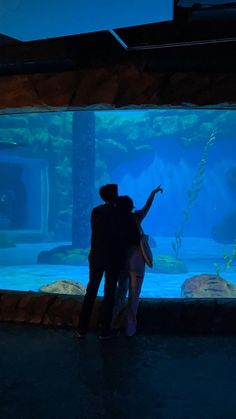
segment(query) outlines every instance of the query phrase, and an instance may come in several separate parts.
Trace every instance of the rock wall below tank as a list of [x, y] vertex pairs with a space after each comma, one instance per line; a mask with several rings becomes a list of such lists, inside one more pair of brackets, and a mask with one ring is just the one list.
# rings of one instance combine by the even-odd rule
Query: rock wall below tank
[[230, 106], [236, 106], [236, 77], [234, 73], [174, 72], [147, 72], [141, 64], [127, 63], [57, 73], [27, 74], [4, 76], [0, 76], [0, 113], [10, 113], [19, 112], [19, 108], [24, 112], [58, 110], [89, 109], [116, 109], [123, 108], [171, 106], [179, 107], [192, 106], [206, 106], [215, 107]]
[[[138, 314], [138, 332], [143, 333], [198, 334], [232, 334], [236, 333], [236, 299], [225, 299], [141, 299]], [[47, 294], [28, 292], [18, 292], [0, 291], [0, 321], [17, 322], [51, 326], [76, 327], [78, 326], [83, 297], [79, 296], [70, 296], [54, 294]], [[99, 321], [101, 309], [102, 299], [97, 297], [91, 321], [91, 329], [97, 329], [99, 325]], [[123, 319], [121, 317], [120, 326], [122, 326]]]

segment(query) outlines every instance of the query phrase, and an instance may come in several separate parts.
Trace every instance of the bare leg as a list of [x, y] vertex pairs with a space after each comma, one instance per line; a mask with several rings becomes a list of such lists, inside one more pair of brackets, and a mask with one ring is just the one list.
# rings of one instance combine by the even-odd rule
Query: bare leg
[[128, 336], [132, 336], [136, 333], [137, 321], [136, 317], [138, 308], [140, 294], [144, 277], [145, 269], [145, 262], [142, 254], [141, 249], [137, 248], [132, 253], [130, 259], [130, 282], [128, 302], [127, 318], [126, 335]]
[[137, 321], [136, 317], [139, 303], [139, 298], [143, 281], [144, 277], [145, 276], [140, 276], [135, 273], [137, 272], [131, 272], [131, 277], [129, 294], [128, 303], [128, 312], [127, 321], [126, 334], [127, 336], [131, 336], [135, 334], [136, 333]]

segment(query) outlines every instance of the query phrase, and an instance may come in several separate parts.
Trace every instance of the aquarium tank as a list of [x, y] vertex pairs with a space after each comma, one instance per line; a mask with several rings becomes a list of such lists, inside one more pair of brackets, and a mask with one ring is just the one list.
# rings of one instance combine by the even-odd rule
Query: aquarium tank
[[[164, 194], [158, 194], [149, 212], [143, 222], [143, 230], [148, 234], [154, 260], [153, 269], [147, 266], [141, 296], [148, 298], [215, 298], [236, 297], [236, 122], [234, 110], [220, 109], [160, 109], [141, 110], [56, 112], [9, 115], [0, 115], [0, 289], [79, 294], [83, 294], [88, 280], [88, 255], [90, 243], [90, 214], [93, 207], [102, 203], [99, 194], [99, 188], [106, 183], [118, 183], [119, 194], [132, 196], [136, 210], [142, 208], [151, 191], [161, 183]], [[103, 295], [103, 282], [99, 289], [99, 296]]]

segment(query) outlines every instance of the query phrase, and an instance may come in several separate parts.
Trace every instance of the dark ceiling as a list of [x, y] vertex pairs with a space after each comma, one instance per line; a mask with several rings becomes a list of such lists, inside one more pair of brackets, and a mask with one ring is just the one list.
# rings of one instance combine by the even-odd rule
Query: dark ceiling
[[125, 61], [138, 60], [144, 62], [148, 71], [220, 71], [235, 72], [236, 65], [236, 2], [223, 3], [181, 0], [175, 2], [175, 9], [174, 20], [167, 22], [92, 33], [31, 42], [21, 42], [5, 36], [0, 36], [0, 74], [11, 74], [34, 73], [56, 71], [68, 71], [83, 67], [94, 66]]

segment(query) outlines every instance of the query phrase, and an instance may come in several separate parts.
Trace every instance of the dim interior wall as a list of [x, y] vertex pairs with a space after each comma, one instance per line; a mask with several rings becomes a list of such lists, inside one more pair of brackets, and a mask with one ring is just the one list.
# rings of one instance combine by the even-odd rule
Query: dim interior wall
[[27, 112], [34, 112], [54, 110], [97, 109], [114, 109], [122, 108], [171, 106], [184, 107], [189, 105], [200, 106], [228, 106], [234, 107], [236, 103], [236, 78], [235, 73], [179, 72], [157, 72], [145, 71], [143, 64], [140, 62], [136, 64], [132, 63], [121, 64], [56, 73], [29, 74], [5, 76], [0, 76], [0, 113]]

